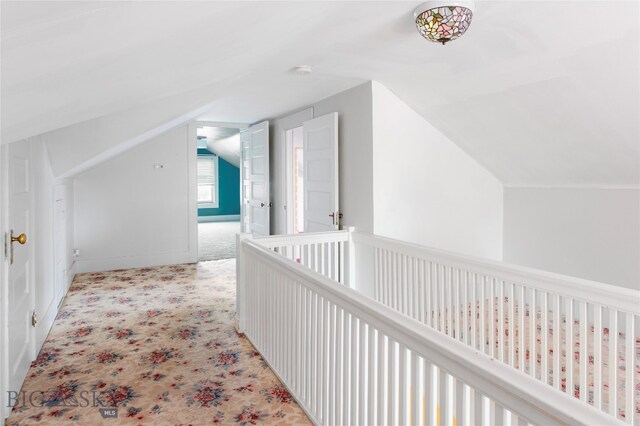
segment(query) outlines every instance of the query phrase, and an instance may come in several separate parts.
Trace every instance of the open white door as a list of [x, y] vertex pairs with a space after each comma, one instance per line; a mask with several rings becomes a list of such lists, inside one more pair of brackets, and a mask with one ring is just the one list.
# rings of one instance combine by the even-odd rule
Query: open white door
[[249, 214], [250, 232], [255, 235], [266, 236], [270, 235], [270, 209], [271, 205], [270, 201], [269, 162], [269, 122], [265, 121], [250, 127], [248, 132], [249, 146], [248, 154], [249, 160], [249, 172], [250, 176], [249, 189]]
[[339, 228], [340, 215], [339, 211], [338, 166], [338, 113], [332, 113], [303, 122], [304, 164], [304, 232], [312, 232], [331, 231]]
[[241, 177], [241, 233], [251, 233], [250, 205], [251, 184], [250, 163], [250, 134], [248, 129], [241, 131], [240, 135], [241, 153], [240, 171]]
[[7, 364], [6, 391], [19, 391], [34, 356], [34, 335], [31, 316], [34, 308], [32, 269], [33, 251], [29, 240], [32, 233], [32, 192], [30, 170], [32, 166], [30, 142], [11, 143], [6, 149], [6, 162], [2, 165], [7, 167], [7, 174], [2, 178], [6, 186], [2, 189], [6, 196], [5, 200], [7, 213], [5, 241], [5, 266], [8, 270], [7, 277], [7, 291], [2, 299], [5, 304], [1, 310], [5, 327], [6, 344], [1, 357]]

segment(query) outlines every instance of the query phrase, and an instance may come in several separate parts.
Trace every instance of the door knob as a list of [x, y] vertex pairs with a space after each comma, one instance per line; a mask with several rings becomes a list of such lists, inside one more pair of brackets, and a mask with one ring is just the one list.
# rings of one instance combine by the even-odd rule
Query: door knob
[[26, 234], [22, 233], [17, 237], [14, 237], [13, 235], [13, 231], [11, 231], [11, 242], [17, 242], [22, 245], [23, 245], [27, 242], [27, 238]]
[[328, 215], [332, 218], [333, 225], [339, 226], [340, 224], [340, 219], [342, 219], [343, 215], [344, 214], [337, 212], [335, 212]]
[[27, 238], [26, 234], [22, 233], [17, 237], [14, 237], [13, 230], [11, 230], [10, 233], [10, 265], [12, 265], [14, 260], [14, 256], [13, 243], [17, 242], [22, 245], [26, 244], [27, 240]]

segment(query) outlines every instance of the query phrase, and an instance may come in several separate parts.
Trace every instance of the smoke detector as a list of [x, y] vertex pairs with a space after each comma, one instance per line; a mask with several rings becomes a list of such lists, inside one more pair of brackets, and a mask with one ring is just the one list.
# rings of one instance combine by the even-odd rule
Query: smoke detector
[[293, 67], [291, 71], [296, 74], [301, 75], [310, 75], [312, 72], [312, 67], [308, 65], [299, 65], [294, 67]]

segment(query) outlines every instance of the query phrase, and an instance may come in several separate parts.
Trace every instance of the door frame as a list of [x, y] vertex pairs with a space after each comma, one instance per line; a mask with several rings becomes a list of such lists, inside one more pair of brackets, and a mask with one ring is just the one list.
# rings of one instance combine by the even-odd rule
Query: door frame
[[278, 161], [281, 161], [280, 165], [281, 181], [280, 180], [281, 205], [277, 207], [281, 210], [281, 218], [279, 226], [283, 233], [287, 234], [291, 226], [289, 217], [288, 206], [288, 179], [289, 175], [288, 170], [288, 154], [289, 148], [286, 139], [286, 132], [295, 128], [302, 126], [304, 122], [314, 118], [314, 108], [310, 107], [284, 117], [276, 122], [276, 126], [279, 128], [276, 137], [276, 141], [274, 141], [274, 146], [279, 141], [281, 146], [280, 153], [280, 160], [276, 158], [272, 160], [274, 164]]
[[[197, 129], [203, 127], [209, 127], [232, 128], [242, 131], [249, 128], [249, 124], [238, 123], [222, 122], [199, 120], [194, 120], [188, 124], [189, 174], [189, 195], [190, 203], [189, 207], [190, 215], [189, 242], [190, 252], [193, 254], [192, 259], [193, 263], [197, 263], [199, 258], [198, 214], [197, 185]], [[241, 190], [241, 199], [240, 201], [242, 210], [242, 187]], [[242, 185], [242, 175], [240, 178], [240, 185]], [[215, 189], [218, 190], [218, 184]], [[239, 149], [242, 150], [241, 144]]]
[[67, 257], [66, 254], [69, 245], [67, 239], [67, 212], [66, 208], [67, 198], [67, 192], [64, 184], [57, 184], [53, 186], [52, 203], [52, 242], [53, 264], [54, 298], [58, 296], [55, 293], [55, 281], [58, 273], [56, 261], [59, 253], [56, 242], [56, 226], [59, 219], [60, 219], [56, 213], [56, 203], [60, 200], [62, 201], [64, 209], [64, 216], [62, 222], [64, 245], [62, 251], [64, 261], [62, 279], [62, 292], [60, 300], [56, 300], [55, 310], [57, 314], [68, 289], [68, 273], [69, 275], [68, 266], [66, 261]]
[[[7, 396], [9, 375], [8, 354], [8, 344], [7, 323], [4, 315], [7, 311], [9, 267], [8, 263], [9, 235], [9, 194], [9, 161], [8, 152], [10, 144], [0, 145], [0, 278], [0, 324], [0, 420], [4, 421], [9, 415], [11, 411], [8, 406]], [[28, 246], [29, 254], [31, 260], [29, 270], [30, 278], [30, 309], [32, 313], [35, 308], [35, 266], [35, 246], [33, 245], [35, 233], [29, 236], [31, 242]], [[29, 180], [30, 184], [30, 222], [33, 226], [31, 230], [35, 230], [34, 213], [35, 204], [34, 177], [34, 171], [30, 140], [26, 139], [15, 143], [24, 143], [29, 144], [30, 158]], [[30, 327], [31, 339], [29, 350], [31, 360], [35, 359], [36, 341], [35, 343], [36, 331], [35, 327]]]
[[295, 196], [295, 187], [294, 182], [295, 178], [293, 161], [294, 157], [294, 147], [293, 140], [287, 139], [287, 134], [297, 129], [303, 130], [303, 125], [293, 128], [284, 130], [285, 158], [284, 156], [285, 184], [284, 193], [286, 226], [285, 231], [286, 234], [295, 234], [294, 224], [295, 224], [294, 210], [292, 206]]

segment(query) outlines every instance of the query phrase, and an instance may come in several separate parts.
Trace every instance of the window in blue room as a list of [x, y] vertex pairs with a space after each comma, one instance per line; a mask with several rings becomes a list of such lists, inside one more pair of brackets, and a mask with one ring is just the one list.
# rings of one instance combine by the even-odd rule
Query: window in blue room
[[218, 157], [213, 155], [211, 156], [198, 156], [197, 163], [197, 183], [198, 205], [199, 207], [214, 208], [218, 208], [219, 201], [218, 198]]

